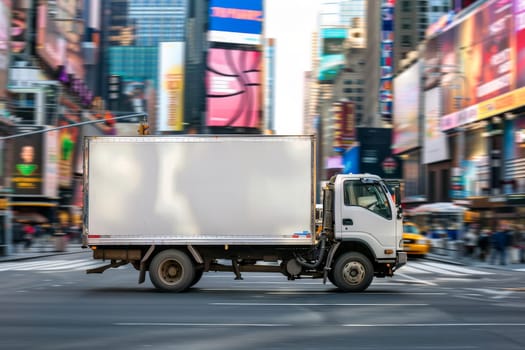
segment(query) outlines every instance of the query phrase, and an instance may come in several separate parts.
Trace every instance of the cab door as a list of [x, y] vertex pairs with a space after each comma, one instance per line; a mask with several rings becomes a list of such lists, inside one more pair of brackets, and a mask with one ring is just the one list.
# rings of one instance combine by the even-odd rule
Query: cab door
[[385, 187], [378, 181], [364, 181], [360, 179], [344, 179], [342, 186], [343, 196], [340, 207], [340, 216], [336, 220], [336, 231], [340, 236], [342, 240], [358, 240], [363, 241], [373, 248], [378, 258], [387, 257], [383, 255], [385, 249], [391, 249], [396, 252], [397, 238], [396, 228], [397, 220], [394, 205], [390, 196], [385, 190]]

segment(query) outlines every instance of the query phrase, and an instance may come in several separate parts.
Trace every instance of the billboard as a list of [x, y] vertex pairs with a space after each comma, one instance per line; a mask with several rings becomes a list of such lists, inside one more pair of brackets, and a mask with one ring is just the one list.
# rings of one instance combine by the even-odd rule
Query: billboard
[[340, 70], [344, 65], [345, 61], [344, 54], [344, 43], [348, 35], [348, 29], [344, 28], [321, 28], [321, 34], [320, 38], [321, 42], [320, 57], [320, 63], [318, 80], [322, 83], [331, 83]]
[[[70, 188], [72, 185], [72, 181], [75, 163], [75, 155], [76, 149], [79, 145], [79, 127], [71, 127], [67, 128], [59, 129], [58, 142], [58, 152], [59, 156], [58, 161], [58, 179], [60, 187]], [[67, 113], [59, 117], [59, 126], [63, 126], [80, 122], [79, 114]]]
[[418, 115], [419, 109], [420, 73], [420, 63], [418, 62], [398, 75], [394, 80], [394, 102], [393, 125], [393, 142], [392, 147], [394, 155], [418, 146], [419, 126]]
[[11, 53], [16, 54], [24, 53], [26, 48], [26, 40], [28, 25], [28, 13], [30, 13], [27, 5], [28, 1], [24, 0], [12, 0], [11, 23]]
[[262, 40], [263, 4], [263, 0], [245, 0], [241, 1], [235, 0], [210, 0], [209, 15], [209, 24], [208, 41], [213, 42], [234, 43], [239, 44], [260, 45]]
[[[35, 134], [14, 138], [13, 145], [13, 162], [11, 180], [11, 187], [14, 195], [43, 195], [43, 189], [44, 165], [43, 133]], [[20, 134], [43, 130], [45, 126], [36, 126], [17, 126], [15, 134]]]
[[207, 105], [206, 126], [233, 127], [244, 127], [253, 128], [260, 127], [260, 120], [262, 104], [261, 97], [261, 67], [262, 53], [257, 51], [232, 50], [213, 48], [208, 51], [208, 57], [206, 77]]
[[517, 0], [490, 0], [481, 4], [466, 16], [453, 23], [436, 37], [444, 55], [442, 65], [443, 109], [442, 130], [447, 130], [469, 122], [461, 116], [468, 110], [469, 120], [478, 120], [516, 108], [523, 104], [522, 99], [525, 92], [525, 4]]
[[84, 22], [82, 21], [78, 21], [77, 18], [82, 18], [83, 8], [83, 0], [56, 0], [57, 11], [60, 17], [60, 18], [54, 21], [57, 26], [61, 36], [66, 40], [66, 50], [65, 65], [67, 73], [72, 75], [78, 79], [84, 80], [85, 74], [84, 63], [81, 46], [85, 29]]
[[333, 144], [332, 146], [334, 151], [342, 153], [351, 148], [355, 141], [355, 103], [348, 101], [338, 101], [333, 103], [333, 121], [332, 125], [333, 135]]
[[160, 43], [159, 64], [159, 108], [157, 128], [160, 131], [182, 131], [184, 119], [184, 99], [185, 79], [184, 72], [185, 68], [184, 64], [185, 46], [184, 42], [165, 42]]
[[439, 118], [441, 114], [440, 108], [441, 94], [441, 90], [438, 86], [432, 89], [424, 92], [424, 116], [425, 120], [424, 125], [424, 143], [423, 164], [427, 164], [441, 161], [449, 159], [447, 136], [440, 129]]
[[380, 74], [379, 97], [379, 102], [380, 112], [384, 119], [390, 119], [392, 114], [392, 88], [393, 66], [393, 58], [394, 18], [394, 0], [382, 0], [381, 7], [381, 37], [380, 50], [381, 54], [380, 61]]
[[45, 63], [54, 70], [58, 70], [59, 66], [64, 65], [67, 44], [65, 39], [60, 33], [55, 21], [52, 21], [48, 14], [49, 12], [47, 2], [38, 5], [37, 9], [36, 40], [36, 52]]
[[9, 29], [10, 7], [11, 3], [10, 0], [0, 0], [0, 99], [6, 99], [7, 89], [8, 71], [9, 63], [9, 39], [10, 41]]

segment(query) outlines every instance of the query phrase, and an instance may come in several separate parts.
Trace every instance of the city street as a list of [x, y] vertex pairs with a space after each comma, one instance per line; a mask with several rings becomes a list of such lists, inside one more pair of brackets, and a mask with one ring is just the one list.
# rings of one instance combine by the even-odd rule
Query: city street
[[232, 273], [208, 273], [189, 292], [178, 294], [161, 293], [155, 290], [147, 277], [145, 284], [137, 285], [138, 273], [129, 265], [100, 274], [84, 274], [85, 269], [101, 264], [90, 259], [89, 252], [71, 254], [0, 263], [0, 308], [0, 349], [90, 349], [102, 347], [109, 349], [411, 349], [523, 349], [525, 345], [525, 281], [521, 270], [459, 266], [421, 259], [409, 262], [394, 278], [376, 279], [366, 293], [348, 294], [338, 292], [331, 284], [323, 285], [320, 280], [305, 279], [290, 281], [278, 274], [245, 273], [243, 281], [235, 281]]

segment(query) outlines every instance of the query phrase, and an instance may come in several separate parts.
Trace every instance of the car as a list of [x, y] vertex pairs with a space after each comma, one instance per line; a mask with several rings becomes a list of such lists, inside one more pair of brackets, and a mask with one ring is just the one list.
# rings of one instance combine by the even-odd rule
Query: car
[[403, 225], [403, 241], [404, 249], [409, 256], [418, 257], [423, 257], [430, 252], [431, 245], [431, 241], [422, 234], [419, 228], [416, 224], [409, 222], [404, 222]]

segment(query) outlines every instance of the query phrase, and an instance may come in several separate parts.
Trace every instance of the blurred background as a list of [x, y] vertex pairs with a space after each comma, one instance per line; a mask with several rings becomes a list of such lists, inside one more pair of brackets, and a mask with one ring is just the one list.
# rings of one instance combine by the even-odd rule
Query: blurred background
[[[491, 230], [501, 218], [517, 228], [525, 222], [525, 74], [525, 6], [522, 1], [502, 0], [376, 0], [289, 1], [267, 0], [176, 0], [168, 1], [110, 0], [58, 1], [0, 0], [0, 255], [10, 254], [13, 243], [21, 238], [14, 227], [28, 223], [49, 234], [69, 232], [76, 238], [82, 226], [82, 138], [87, 135], [137, 135], [146, 121], [151, 135], [202, 134], [314, 134], [318, 139], [316, 179], [324, 182], [336, 173], [372, 172], [401, 185], [405, 213], [425, 231], [449, 228], [451, 239], [459, 239], [471, 222]], [[453, 209], [435, 219], [421, 219], [421, 205], [446, 202], [439, 210]]]

